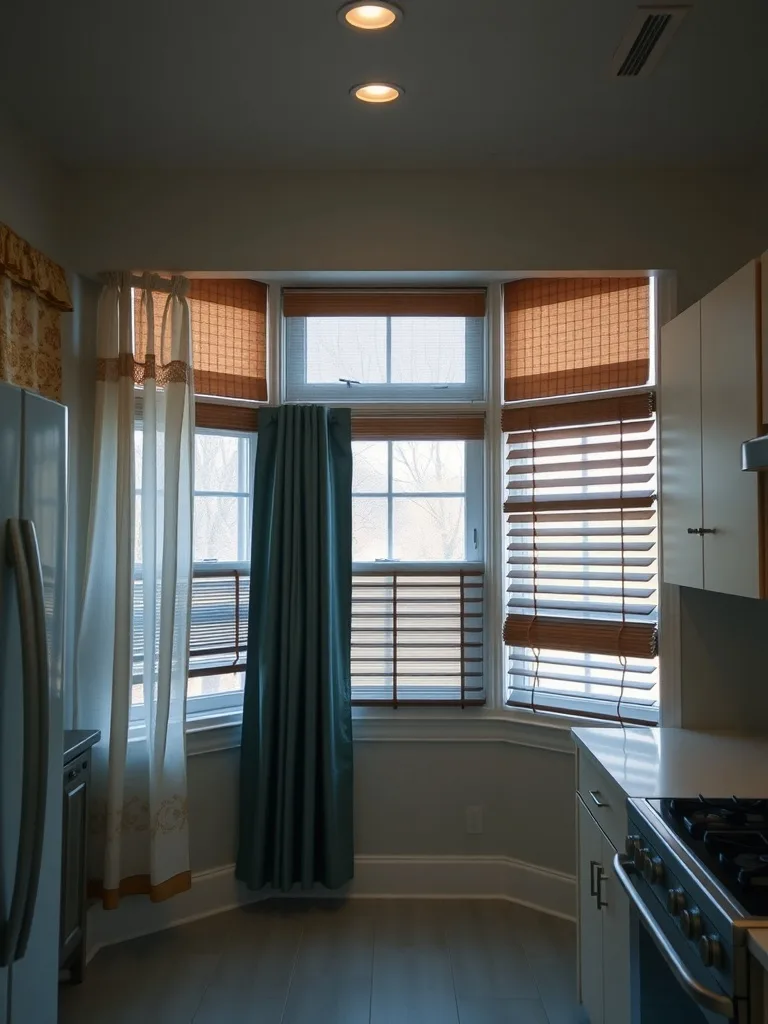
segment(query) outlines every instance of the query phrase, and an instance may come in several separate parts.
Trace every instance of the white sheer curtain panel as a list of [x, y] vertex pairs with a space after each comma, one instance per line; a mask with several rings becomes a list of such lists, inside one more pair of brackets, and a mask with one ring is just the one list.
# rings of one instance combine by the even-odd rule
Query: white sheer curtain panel
[[[185, 700], [189, 657], [194, 449], [194, 422], [192, 352], [186, 279], [161, 280], [146, 273], [138, 286], [128, 273], [109, 275], [99, 305], [94, 462], [83, 606], [77, 653], [75, 704], [76, 728], [100, 728], [103, 740], [93, 750], [94, 797], [91, 813], [90, 893], [101, 896], [105, 907], [116, 907], [122, 895], [145, 893], [157, 902], [190, 888], [185, 739]], [[143, 362], [136, 360], [136, 337], [141, 334]], [[154, 308], [160, 298], [165, 308]]]

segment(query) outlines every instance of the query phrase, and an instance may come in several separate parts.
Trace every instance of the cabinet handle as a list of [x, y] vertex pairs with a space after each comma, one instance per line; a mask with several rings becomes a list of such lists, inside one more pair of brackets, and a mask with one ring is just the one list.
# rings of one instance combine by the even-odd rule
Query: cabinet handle
[[590, 896], [597, 897], [597, 889], [595, 879], [595, 869], [600, 867], [599, 862], [590, 859]]
[[704, 529], [700, 528], [688, 528], [686, 532], [690, 535], [701, 535]]
[[610, 806], [607, 802], [600, 800], [601, 794], [599, 790], [595, 790], [593, 791], [589, 791], [589, 794], [593, 802], [597, 807], [601, 808]]
[[701, 528], [699, 532], [702, 535], [708, 534], [713, 535], [717, 533], [717, 530], [714, 528]]
[[601, 865], [598, 865], [596, 875], [596, 893], [595, 891], [597, 909], [600, 910], [608, 905], [607, 901], [602, 898], [602, 884], [608, 877], [604, 872]]

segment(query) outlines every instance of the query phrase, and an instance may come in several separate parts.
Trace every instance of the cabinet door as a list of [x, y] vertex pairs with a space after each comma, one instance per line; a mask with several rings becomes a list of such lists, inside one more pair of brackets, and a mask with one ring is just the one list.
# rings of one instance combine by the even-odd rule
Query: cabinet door
[[86, 858], [87, 826], [87, 771], [81, 762], [67, 765], [64, 770], [62, 881], [60, 925], [60, 966], [64, 966], [83, 939], [86, 909], [85, 878], [84, 867]]
[[607, 838], [602, 837], [602, 873], [600, 887], [602, 910], [603, 974], [603, 1007], [604, 1021], [613, 1024], [631, 1024], [630, 969], [630, 909], [627, 897], [614, 877], [612, 864], [616, 851]]
[[659, 425], [660, 431], [660, 476], [663, 578], [667, 583], [700, 588], [704, 587], [702, 537], [687, 531], [702, 527], [702, 430], [701, 407], [701, 306], [697, 302], [663, 327], [661, 332]]
[[604, 838], [601, 830], [579, 797], [577, 796], [579, 841], [578, 858], [579, 930], [579, 985], [581, 1001], [589, 1017], [590, 1024], [603, 1024], [603, 951], [602, 914], [597, 905], [597, 900], [594, 894], [597, 871], [602, 863]]
[[758, 344], [759, 327], [758, 302], [758, 263], [753, 261], [701, 300], [703, 503], [703, 527], [717, 531], [704, 537], [704, 585], [707, 590], [754, 598], [760, 597], [762, 576], [761, 537], [758, 490], [759, 475], [741, 471], [741, 443], [760, 432], [762, 382], [759, 375]]

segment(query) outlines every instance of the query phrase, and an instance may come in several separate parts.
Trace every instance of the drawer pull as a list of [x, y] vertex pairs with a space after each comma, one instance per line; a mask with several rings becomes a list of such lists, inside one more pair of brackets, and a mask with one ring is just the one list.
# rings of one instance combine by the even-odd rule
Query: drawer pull
[[593, 802], [597, 807], [601, 808], [610, 806], [609, 804], [601, 799], [601, 794], [599, 790], [590, 790], [589, 794]]

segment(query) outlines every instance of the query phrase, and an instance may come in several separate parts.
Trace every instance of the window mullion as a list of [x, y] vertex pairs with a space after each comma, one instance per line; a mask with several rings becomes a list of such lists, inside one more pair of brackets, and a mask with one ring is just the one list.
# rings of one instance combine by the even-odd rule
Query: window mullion
[[394, 532], [393, 513], [394, 509], [393, 500], [393, 441], [387, 442], [388, 462], [388, 482], [387, 499], [388, 513], [387, 517], [388, 527], [388, 559], [394, 559]]

